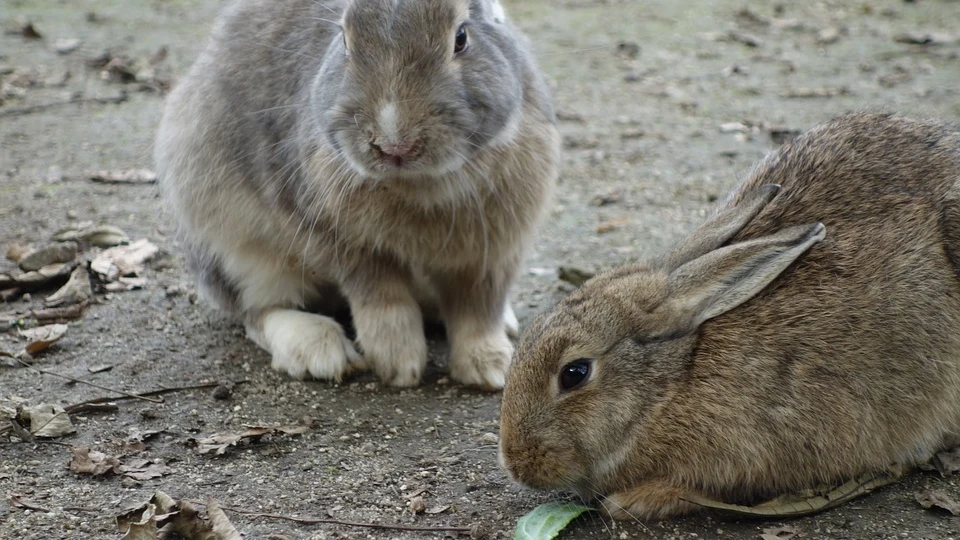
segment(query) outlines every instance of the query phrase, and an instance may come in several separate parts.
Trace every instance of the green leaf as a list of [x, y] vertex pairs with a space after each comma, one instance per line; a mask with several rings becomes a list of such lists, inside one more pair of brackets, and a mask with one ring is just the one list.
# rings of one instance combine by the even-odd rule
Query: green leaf
[[593, 510], [592, 508], [568, 502], [551, 502], [539, 506], [519, 519], [515, 531], [514, 540], [552, 540], [574, 519], [587, 511]]

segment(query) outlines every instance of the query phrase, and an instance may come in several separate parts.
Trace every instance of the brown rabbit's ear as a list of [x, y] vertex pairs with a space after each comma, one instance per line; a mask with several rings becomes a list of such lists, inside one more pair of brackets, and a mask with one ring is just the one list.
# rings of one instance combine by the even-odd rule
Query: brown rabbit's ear
[[670, 297], [666, 304], [676, 317], [691, 331], [704, 322], [744, 303], [763, 289], [812, 246], [825, 237], [825, 226], [820, 223], [788, 227], [773, 235], [746, 241], [717, 249], [679, 267], [669, 275]]
[[721, 246], [746, 226], [780, 191], [780, 186], [775, 184], [767, 184], [753, 190], [745, 199], [735, 206], [722, 211], [699, 226], [682, 240], [678, 245], [667, 254], [664, 260], [664, 267], [668, 272], [676, 269], [682, 265], [699, 257], [707, 254]]

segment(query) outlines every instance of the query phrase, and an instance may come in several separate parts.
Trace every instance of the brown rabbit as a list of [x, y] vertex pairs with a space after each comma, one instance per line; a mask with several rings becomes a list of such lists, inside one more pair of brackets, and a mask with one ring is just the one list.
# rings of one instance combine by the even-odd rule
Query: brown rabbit
[[664, 517], [694, 510], [689, 495], [741, 503], [836, 483], [893, 466], [910, 466], [926, 460], [960, 430], [960, 145], [960, 130], [955, 126], [885, 114], [854, 113], [836, 118], [795, 139], [764, 159], [712, 219], [694, 231], [670, 253], [647, 264], [623, 266], [597, 276], [534, 321], [521, 337], [502, 400], [501, 461], [516, 481], [537, 489], [573, 489], [585, 497], [602, 497], [603, 508], [614, 517]]

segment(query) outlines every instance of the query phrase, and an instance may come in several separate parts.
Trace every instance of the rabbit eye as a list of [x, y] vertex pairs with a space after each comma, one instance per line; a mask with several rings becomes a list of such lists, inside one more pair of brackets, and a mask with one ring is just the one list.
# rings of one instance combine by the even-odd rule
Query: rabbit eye
[[457, 30], [455, 36], [454, 53], [457, 54], [464, 52], [467, 48], [468, 43], [467, 34], [465, 27], [462, 23]]
[[589, 376], [591, 371], [591, 361], [588, 359], [578, 359], [562, 367], [559, 380], [561, 391], [570, 391], [580, 386], [585, 383]]

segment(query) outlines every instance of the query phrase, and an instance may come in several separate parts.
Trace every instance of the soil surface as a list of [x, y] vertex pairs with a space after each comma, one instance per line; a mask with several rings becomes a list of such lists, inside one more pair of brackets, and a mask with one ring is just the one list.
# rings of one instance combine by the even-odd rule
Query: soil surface
[[[384, 387], [369, 375], [340, 384], [291, 380], [270, 369], [268, 355], [247, 341], [241, 328], [197, 301], [154, 184], [107, 184], [90, 181], [88, 170], [152, 169], [150, 152], [166, 86], [188, 67], [208, 32], [219, 2], [172, 0], [2, 0], [0, 15], [0, 243], [45, 243], [55, 231], [84, 221], [117, 225], [133, 239], [147, 238], [163, 250], [145, 269], [146, 286], [128, 292], [98, 292], [82, 318], [70, 321], [66, 336], [34, 360], [36, 368], [130, 393], [213, 382], [233, 388], [176, 391], [147, 401], [122, 399], [113, 410], [74, 413], [75, 434], [28, 443], [5, 431], [0, 440], [0, 538], [119, 538], [113, 516], [162, 490], [174, 497], [204, 502], [209, 495], [227, 507], [256, 512], [419, 527], [479, 527], [493, 538], [512, 538], [515, 520], [539, 504], [565, 495], [524, 491], [511, 484], [496, 463], [499, 395], [461, 388], [445, 379], [444, 345], [436, 339], [431, 369], [420, 389], [400, 391]], [[522, 323], [570, 290], [557, 276], [560, 265], [590, 270], [658, 254], [701, 220], [711, 202], [724, 195], [757, 159], [788, 137], [838, 113], [864, 106], [953, 119], [960, 117], [960, 1], [841, 0], [810, 2], [715, 0], [511, 0], [507, 10], [533, 40], [542, 65], [554, 83], [565, 150], [557, 200], [516, 287], [516, 307]], [[960, 499], [957, 481], [927, 471], [825, 514], [786, 522], [737, 522], [706, 515], [657, 523], [614, 522], [594, 516], [579, 518], [560, 538], [760, 538], [765, 529], [781, 538], [960, 538], [960, 521], [946, 513], [921, 509], [914, 495], [933, 489]], [[68, 405], [116, 393], [21, 367], [0, 367], [0, 401]], [[441, 538], [455, 533], [404, 532], [325, 524], [314, 525], [228, 513], [247, 538]], [[168, 467], [162, 476], [141, 480], [109, 473], [97, 477], [69, 471], [70, 446], [87, 446], [128, 462], [141, 458]], [[218, 433], [242, 433], [245, 425], [287, 425], [309, 423], [306, 434], [269, 436], [229, 448], [223, 455], [200, 454], [191, 442]], [[4, 313], [41, 309], [50, 289], [0, 303]], [[3, 326], [0, 349], [11, 352], [24, 347], [16, 329]], [[30, 21], [43, 38], [28, 38], [20, 29], [20, 16]], [[150, 430], [161, 431], [134, 448], [124, 442]], [[410, 512], [411, 497], [422, 497], [427, 513]], [[114, 52], [94, 67], [90, 61], [108, 49]], [[16, 265], [3, 261], [0, 274]]]

